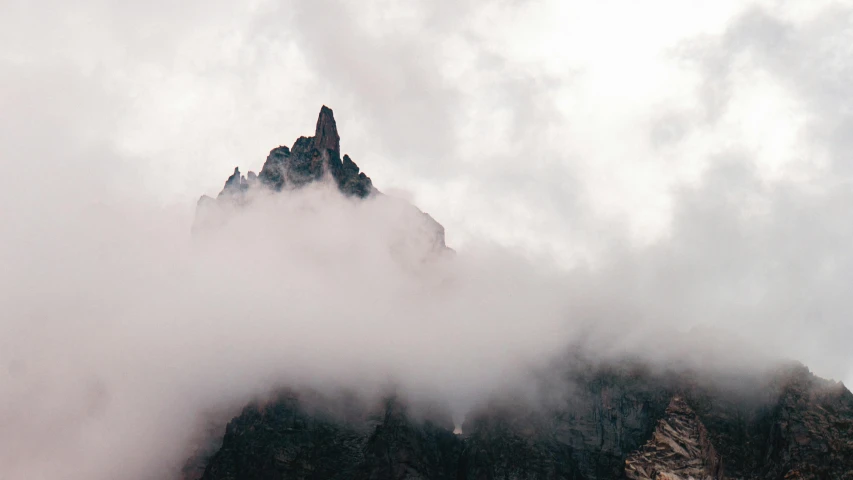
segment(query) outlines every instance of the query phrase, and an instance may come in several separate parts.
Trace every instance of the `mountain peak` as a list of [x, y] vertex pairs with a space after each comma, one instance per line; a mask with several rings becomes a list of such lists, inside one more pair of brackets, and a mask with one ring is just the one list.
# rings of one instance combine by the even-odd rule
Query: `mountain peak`
[[[371, 180], [348, 155], [342, 155], [340, 149], [340, 139], [332, 109], [323, 105], [320, 111], [313, 137], [299, 137], [291, 148], [282, 145], [271, 150], [258, 175], [248, 171], [248, 179], [242, 175], [239, 168], [235, 168], [218, 197], [225, 201], [248, 204], [247, 193], [256, 188], [267, 188], [276, 192], [288, 189], [296, 189], [317, 181], [329, 180], [335, 184], [340, 192], [349, 197], [364, 198], [380, 192], [373, 185]], [[430, 216], [413, 207], [426, 223], [431, 234], [428, 240], [440, 250], [446, 249], [444, 228]], [[205, 206], [211, 203], [207, 200], [200, 200], [199, 204]]]
[[315, 147], [322, 153], [329, 149], [340, 154], [340, 141], [333, 112], [329, 107], [323, 105], [320, 111], [315, 131], [314, 140]]

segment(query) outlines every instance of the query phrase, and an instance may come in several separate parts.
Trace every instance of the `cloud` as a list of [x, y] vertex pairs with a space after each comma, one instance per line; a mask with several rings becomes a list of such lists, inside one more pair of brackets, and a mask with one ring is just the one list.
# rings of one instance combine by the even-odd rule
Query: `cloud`
[[276, 385], [337, 385], [370, 391], [389, 379], [400, 379], [406, 387], [435, 394], [460, 409], [562, 342], [561, 295], [520, 261], [493, 263], [486, 254], [465, 259], [423, 262], [428, 245], [415, 223], [423, 218], [403, 203], [384, 196], [356, 204], [324, 185], [291, 194], [257, 199], [249, 211], [223, 217], [220, 228], [188, 237], [189, 212], [134, 207], [116, 201], [94, 206], [68, 200], [62, 217], [29, 218], [39, 229], [22, 234], [10, 247], [18, 256], [4, 271], [4, 334], [1, 347], [4, 382], [0, 463], [9, 478], [108, 478], [119, 474], [132, 478], [153, 478], [179, 463], [199, 413], [214, 408], [235, 408]]
[[[720, 2], [697, 16], [669, 1], [633, 9], [624, 22], [605, 6], [551, 2], [339, 2], [158, 3], [144, 9], [104, 2], [12, 2], [0, 22], [0, 108], [0, 159], [5, 177], [0, 193], [0, 307], [0, 472], [11, 478], [161, 478], [184, 459], [182, 450], [200, 411], [235, 406], [279, 383], [361, 384], [365, 391], [396, 376], [410, 389], [447, 399], [458, 414], [492, 390], [591, 330], [600, 354], [636, 355], [665, 364], [710, 329], [724, 331], [708, 349], [726, 348], [735, 337], [748, 346], [724, 357], [736, 365], [752, 363], [751, 351], [803, 360], [823, 376], [850, 378], [851, 304], [844, 290], [851, 277], [848, 161], [850, 113], [849, 5]], [[392, 184], [446, 226], [449, 242], [460, 253], [451, 261], [423, 263], [415, 220], [391, 197], [356, 205], [321, 187], [277, 198], [258, 198], [254, 209], [229, 218], [221, 235], [195, 240], [189, 235], [198, 194], [216, 192], [235, 165], [257, 171], [270, 148], [311, 132], [316, 111], [324, 102], [335, 108], [344, 147], [382, 190]], [[670, 8], [673, 22], [655, 13]]]

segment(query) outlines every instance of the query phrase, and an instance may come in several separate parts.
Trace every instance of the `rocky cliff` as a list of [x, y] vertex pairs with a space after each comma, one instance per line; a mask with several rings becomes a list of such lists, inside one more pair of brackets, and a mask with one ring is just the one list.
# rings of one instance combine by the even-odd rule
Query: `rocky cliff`
[[567, 367], [561, 374], [562, 384], [540, 385], [559, 400], [540, 404], [514, 400], [511, 395], [498, 395], [469, 414], [461, 434], [454, 434], [447, 418], [410, 415], [405, 404], [392, 397], [374, 405], [351, 403], [347, 409], [320, 408], [291, 393], [265, 405], [251, 405], [229, 423], [221, 448], [209, 460], [202, 476], [203, 480], [306, 479], [344, 478], [363, 479], [599, 479], [666, 480], [752, 479], [759, 480], [806, 479], [853, 479], [853, 396], [843, 385], [821, 380], [799, 365], [764, 376], [741, 378], [754, 386], [747, 391], [697, 384], [688, 373], [655, 373], [635, 365], [599, 366], [591, 370], [587, 364], [583, 368]]

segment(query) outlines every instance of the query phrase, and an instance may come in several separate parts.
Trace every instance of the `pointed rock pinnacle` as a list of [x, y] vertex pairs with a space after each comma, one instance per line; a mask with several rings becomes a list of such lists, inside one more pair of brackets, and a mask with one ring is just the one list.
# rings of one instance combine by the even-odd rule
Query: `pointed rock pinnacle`
[[320, 152], [324, 152], [328, 149], [340, 153], [340, 138], [338, 134], [335, 121], [332, 110], [324, 105], [321, 109], [317, 123], [314, 138], [314, 145]]

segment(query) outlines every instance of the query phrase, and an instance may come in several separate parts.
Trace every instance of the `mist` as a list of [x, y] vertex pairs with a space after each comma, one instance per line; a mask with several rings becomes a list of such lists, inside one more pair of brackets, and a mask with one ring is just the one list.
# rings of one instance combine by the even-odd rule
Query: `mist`
[[[3, 370], [1, 463], [8, 478], [151, 478], [175, 475], [208, 412], [234, 412], [252, 400], [282, 387], [304, 387], [330, 392], [345, 388], [369, 399], [386, 392], [389, 384], [413, 399], [445, 403], [459, 424], [469, 410], [501, 390], [522, 386], [530, 374], [579, 344], [594, 362], [632, 357], [662, 369], [696, 369], [701, 372], [752, 371], [808, 353], [808, 340], [821, 338], [810, 325], [783, 319], [768, 327], [781, 302], [742, 305], [713, 296], [729, 294], [726, 284], [712, 283], [718, 261], [697, 272], [700, 262], [679, 257], [712, 251], [689, 241], [659, 245], [639, 250], [613, 251], [611, 260], [594, 267], [567, 269], [555, 266], [547, 256], [523, 255], [485, 241], [454, 253], [435, 251], [421, 216], [405, 201], [381, 194], [361, 201], [342, 196], [334, 186], [323, 182], [278, 194], [257, 191], [245, 207], [220, 201], [198, 226], [192, 204], [164, 208], [107, 196], [96, 202], [73, 196], [39, 200], [41, 215], [23, 216], [4, 226], [3, 335], [0, 348]], [[801, 350], [790, 347], [790, 335], [797, 335]], [[834, 350], [823, 348], [824, 359], [834, 360]]]
[[[690, 2], [616, 3], [617, 11], [575, 2], [408, 2], [406, 7], [329, 2], [157, 3], [144, 11], [107, 2], [6, 2], [0, 25], [0, 168], [0, 477], [11, 479], [164, 478], [178, 470], [207, 412], [231, 412], [279, 387], [348, 388], [370, 398], [392, 385], [413, 397], [446, 402], [457, 422], [494, 392], [523, 385], [530, 374], [579, 344], [596, 362], [635, 357], [660, 368], [694, 368], [698, 371], [754, 371], [779, 361], [801, 360], [821, 377], [851, 380], [852, 301], [846, 289], [853, 279], [850, 162], [850, 6], [843, 2], [722, 2], [695, 12]], [[198, 196], [217, 193], [234, 166], [257, 171], [269, 149], [309, 133], [321, 104], [334, 107], [344, 148], [386, 195], [354, 202], [323, 183], [278, 195], [259, 194], [246, 209], [219, 208], [209, 229], [193, 232]], [[422, 234], [423, 223], [405, 203], [412, 202], [444, 225], [454, 254], [434, 254]]]
[[461, 414], [474, 401], [564, 342], [563, 305], [560, 290], [549, 287], [550, 279], [516, 258], [484, 252], [467, 258], [433, 258], [409, 210], [386, 196], [355, 203], [325, 184], [294, 192], [257, 198], [244, 212], [222, 207], [220, 223], [190, 235], [193, 210], [134, 208], [116, 201], [87, 205], [64, 201], [61, 218], [39, 217], [35, 236], [22, 235], [6, 252], [13, 253], [4, 272], [3, 405], [2, 466], [9, 478], [115, 478], [149, 478], [179, 464], [204, 411], [237, 408], [269, 390], [283, 386], [340, 387], [370, 394], [389, 382], [451, 403]]

